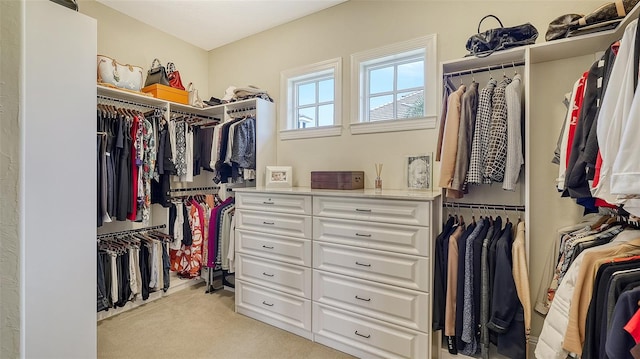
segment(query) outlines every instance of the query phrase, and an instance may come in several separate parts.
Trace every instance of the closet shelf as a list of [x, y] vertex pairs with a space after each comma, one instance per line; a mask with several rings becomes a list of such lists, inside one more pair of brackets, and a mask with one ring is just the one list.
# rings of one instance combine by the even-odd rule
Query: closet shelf
[[638, 17], [640, 13], [640, 2], [626, 16], [615, 29], [575, 37], [534, 44], [530, 46], [530, 59], [531, 63], [539, 63], [586, 55], [593, 54], [593, 49], [601, 49], [602, 52], [613, 42], [621, 38], [627, 25]]
[[[599, 49], [603, 51], [613, 42], [621, 38], [627, 25], [638, 17], [640, 13], [640, 2], [627, 15], [614, 29], [575, 37], [556, 40], [545, 42], [541, 42], [531, 45], [519, 47], [508, 50], [496, 52], [487, 57], [479, 58], [472, 56], [442, 62], [443, 68], [443, 75], [452, 72], [457, 72], [474, 68], [480, 68], [502, 63], [506, 64], [525, 60], [532, 64], [565, 59], [574, 57], [594, 54], [594, 49]], [[529, 54], [528, 59], [526, 54], [528, 50]]]

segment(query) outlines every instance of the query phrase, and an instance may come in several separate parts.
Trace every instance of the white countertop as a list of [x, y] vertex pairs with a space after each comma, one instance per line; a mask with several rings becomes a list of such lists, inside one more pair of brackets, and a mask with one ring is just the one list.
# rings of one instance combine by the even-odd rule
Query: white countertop
[[282, 194], [305, 195], [322, 196], [345, 197], [350, 197], [386, 199], [414, 200], [419, 201], [430, 201], [440, 196], [438, 192], [419, 190], [405, 190], [383, 189], [381, 193], [376, 193], [374, 189], [340, 190], [312, 189], [308, 187], [278, 188], [254, 187], [247, 187], [245, 188], [233, 188], [234, 192], [245, 193], [267, 193]]

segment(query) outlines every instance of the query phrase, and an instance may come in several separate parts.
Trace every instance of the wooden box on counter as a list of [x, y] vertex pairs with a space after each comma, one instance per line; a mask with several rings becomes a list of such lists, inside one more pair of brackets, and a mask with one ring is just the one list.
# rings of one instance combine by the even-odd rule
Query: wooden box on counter
[[364, 189], [364, 171], [311, 171], [311, 189], [332, 189], [341, 190]]
[[142, 88], [142, 92], [147, 93], [151, 93], [155, 97], [163, 100], [170, 101], [187, 105], [189, 103], [188, 98], [188, 92], [186, 91], [177, 89], [169, 86], [158, 84], [154, 84]]

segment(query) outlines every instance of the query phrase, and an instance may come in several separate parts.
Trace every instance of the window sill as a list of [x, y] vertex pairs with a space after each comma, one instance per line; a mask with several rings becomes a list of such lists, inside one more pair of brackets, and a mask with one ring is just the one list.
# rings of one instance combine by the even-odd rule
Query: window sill
[[363, 134], [376, 133], [391, 132], [404, 131], [428, 129], [434, 129], [436, 126], [436, 115], [413, 119], [389, 120], [384, 120], [372, 122], [360, 123], [351, 123], [350, 128], [352, 134]]
[[283, 130], [280, 131], [280, 140], [290, 140], [312, 138], [324, 137], [339, 136], [342, 134], [342, 125], [334, 125], [332, 126], [326, 126], [314, 128], [297, 129]]

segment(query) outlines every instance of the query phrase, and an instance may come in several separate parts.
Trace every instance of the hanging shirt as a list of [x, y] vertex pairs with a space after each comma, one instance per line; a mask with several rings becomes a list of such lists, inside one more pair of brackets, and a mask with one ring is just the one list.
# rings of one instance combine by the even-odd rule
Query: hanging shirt
[[487, 86], [480, 91], [477, 115], [473, 137], [469, 169], [467, 175], [467, 183], [479, 185], [486, 183], [483, 177], [488, 149], [490, 124], [492, 115], [492, 98], [497, 81], [492, 78], [488, 83]]
[[473, 132], [475, 128], [475, 122], [478, 104], [478, 84], [474, 81], [469, 87], [462, 97], [461, 104], [461, 110], [458, 143], [455, 165], [455, 171], [452, 182], [451, 189], [458, 192], [452, 192], [452, 196], [447, 197], [457, 196], [462, 197], [462, 192], [466, 186], [466, 177], [468, 169], [471, 150], [471, 144], [473, 137]]
[[489, 131], [489, 143], [484, 176], [489, 182], [503, 182], [505, 165], [506, 160], [507, 140], [507, 110], [505, 92], [506, 88], [512, 81], [508, 78], [504, 78], [495, 89], [492, 99], [492, 112], [491, 123]]
[[452, 184], [453, 178], [455, 171], [455, 163], [457, 150], [458, 136], [460, 122], [461, 98], [466, 89], [466, 85], [461, 85], [456, 91], [451, 94], [448, 101], [448, 105], [446, 125], [444, 134], [442, 154], [439, 186], [443, 188], [450, 188]]
[[[626, 27], [616, 59], [611, 73], [606, 91], [604, 95], [597, 121], [597, 136], [602, 162], [600, 167], [598, 184], [592, 191], [593, 196], [600, 198], [610, 203], [616, 203], [618, 198], [612, 191], [612, 181], [613, 167], [617, 157], [619, 156], [620, 145], [623, 138], [622, 133], [629, 118], [632, 103], [634, 99], [633, 78], [635, 64], [633, 60], [634, 56], [634, 47], [636, 32], [637, 20], [635, 20]], [[633, 157], [626, 156], [620, 161], [630, 161]], [[624, 164], [620, 163], [616, 169], [622, 170]], [[622, 188], [617, 187], [614, 192], [623, 192]], [[617, 186], [623, 182], [616, 182]]]
[[505, 190], [514, 191], [518, 180], [521, 168], [524, 163], [522, 144], [522, 134], [521, 130], [522, 118], [521, 91], [521, 76], [517, 73], [513, 78], [511, 83], [505, 88], [505, 96], [507, 108], [507, 143], [505, 168], [503, 184], [502, 188]]

